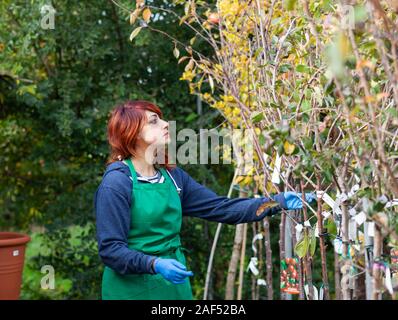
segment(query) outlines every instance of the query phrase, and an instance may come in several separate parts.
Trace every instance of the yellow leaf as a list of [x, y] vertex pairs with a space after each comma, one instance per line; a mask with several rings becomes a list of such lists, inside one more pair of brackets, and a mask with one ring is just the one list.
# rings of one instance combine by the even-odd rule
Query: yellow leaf
[[388, 93], [384, 92], [382, 93], [378, 93], [376, 96], [377, 101], [381, 100], [388, 97]]
[[136, 9], [131, 13], [130, 14], [130, 23], [131, 25], [134, 24], [141, 10], [140, 9]]
[[287, 140], [284, 143], [284, 150], [287, 155], [289, 155], [293, 153], [295, 149], [295, 145], [294, 144], [290, 144]]
[[130, 35], [129, 40], [132, 41], [138, 34], [142, 28], [143, 27], [136, 27], [138, 28], [134, 29]]
[[136, 6], [137, 8], [141, 7], [145, 5], [145, 0], [136, 0]]
[[214, 83], [213, 79], [209, 74], [209, 83], [211, 88], [212, 94], [214, 91]]
[[148, 23], [150, 19], [151, 15], [151, 10], [149, 8], [145, 8], [143, 12], [143, 17], [144, 21]]
[[253, 180], [252, 177], [248, 176], [246, 176], [243, 181], [243, 183], [242, 181], [243, 185], [249, 185], [252, 181]]
[[366, 67], [372, 70], [374, 70], [374, 66], [372, 62], [368, 60], [358, 60], [357, 63], [356, 67], [357, 71], [358, 69]]
[[245, 177], [243, 176], [238, 176], [235, 180], [235, 182], [233, 183], [238, 184], [243, 181]]
[[190, 60], [186, 66], [184, 70], [187, 71], [191, 70], [193, 67], [194, 63], [193, 59], [190, 59]]
[[181, 25], [191, 16], [188, 15], [183, 16], [180, 20], [179, 25]]
[[174, 55], [177, 60], [178, 58], [180, 53], [177, 47], [175, 47], [173, 51], [173, 55]]
[[190, 58], [188, 56], [184, 56], [182, 57], [178, 60], [178, 64], [179, 64], [186, 59]]

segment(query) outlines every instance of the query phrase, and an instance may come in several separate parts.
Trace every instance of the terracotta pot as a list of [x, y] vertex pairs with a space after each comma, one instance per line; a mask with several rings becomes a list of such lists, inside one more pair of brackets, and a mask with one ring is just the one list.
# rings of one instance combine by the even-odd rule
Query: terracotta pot
[[30, 237], [28, 235], [11, 232], [0, 232], [0, 300], [15, 300], [19, 299], [21, 286], [26, 244], [30, 241]]

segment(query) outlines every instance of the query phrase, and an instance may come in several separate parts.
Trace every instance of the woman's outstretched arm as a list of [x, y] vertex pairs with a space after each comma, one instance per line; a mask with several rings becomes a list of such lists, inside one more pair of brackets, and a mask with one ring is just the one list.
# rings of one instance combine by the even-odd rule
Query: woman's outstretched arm
[[[271, 196], [271, 199], [266, 197], [254, 198], [237, 198], [231, 199], [225, 196], [219, 196], [211, 190], [198, 183], [183, 170], [178, 168], [181, 172], [183, 184], [182, 197], [182, 203], [183, 215], [201, 218], [208, 220], [230, 224], [236, 224], [262, 220], [265, 216], [271, 216], [278, 213], [283, 209], [287, 209], [286, 200], [282, 192]], [[270, 201], [275, 201], [279, 205], [271, 208], [266, 204]]]

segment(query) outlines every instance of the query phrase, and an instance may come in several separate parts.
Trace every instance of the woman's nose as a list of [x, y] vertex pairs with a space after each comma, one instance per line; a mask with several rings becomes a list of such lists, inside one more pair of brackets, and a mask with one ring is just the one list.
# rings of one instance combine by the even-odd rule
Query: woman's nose
[[169, 126], [169, 125], [168, 121], [162, 120], [164, 123], [164, 128], [168, 128]]

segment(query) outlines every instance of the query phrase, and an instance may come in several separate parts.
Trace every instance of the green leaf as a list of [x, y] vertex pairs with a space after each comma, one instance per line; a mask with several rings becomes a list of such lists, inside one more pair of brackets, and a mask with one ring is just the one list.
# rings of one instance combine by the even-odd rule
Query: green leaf
[[294, 9], [295, 5], [297, 0], [285, 0], [285, 6], [288, 11], [289, 9], [289, 11]]
[[366, 20], [367, 20], [368, 16], [366, 7], [363, 5], [358, 5], [354, 7], [354, 12], [355, 22], [357, 23], [362, 22]]
[[314, 230], [311, 234], [310, 247], [310, 254], [312, 257], [315, 253], [316, 247], [316, 238]]
[[306, 112], [310, 110], [311, 109], [311, 105], [309, 101], [308, 100], [304, 100], [302, 103], [301, 107], [301, 111], [304, 112]]
[[313, 145], [314, 145], [313, 140], [311, 137], [303, 137], [302, 139], [305, 149], [310, 150], [312, 149]]
[[257, 113], [256, 113], [251, 116], [252, 123], [257, 123], [264, 119], [264, 115], [262, 111]]
[[190, 113], [185, 119], [186, 122], [190, 122], [197, 118], [198, 115], [195, 113]]
[[292, 69], [292, 66], [289, 64], [284, 64], [279, 67], [279, 72], [283, 73], [287, 72]]
[[304, 236], [301, 241], [299, 241], [296, 245], [294, 249], [296, 255], [302, 258], [307, 254], [309, 247], [309, 239], [307, 234], [305, 232]]
[[259, 140], [260, 145], [264, 145], [266, 141], [264, 136], [265, 135], [261, 134], [260, 133]]
[[335, 237], [337, 234], [337, 227], [333, 219], [328, 217], [326, 226], [327, 230], [327, 233], [332, 236]]
[[254, 58], [257, 58], [259, 54], [263, 52], [264, 48], [260, 47], [255, 51], [254, 56]]
[[296, 71], [300, 73], [310, 73], [310, 69], [309, 67], [305, 65], [300, 64], [296, 66]]

